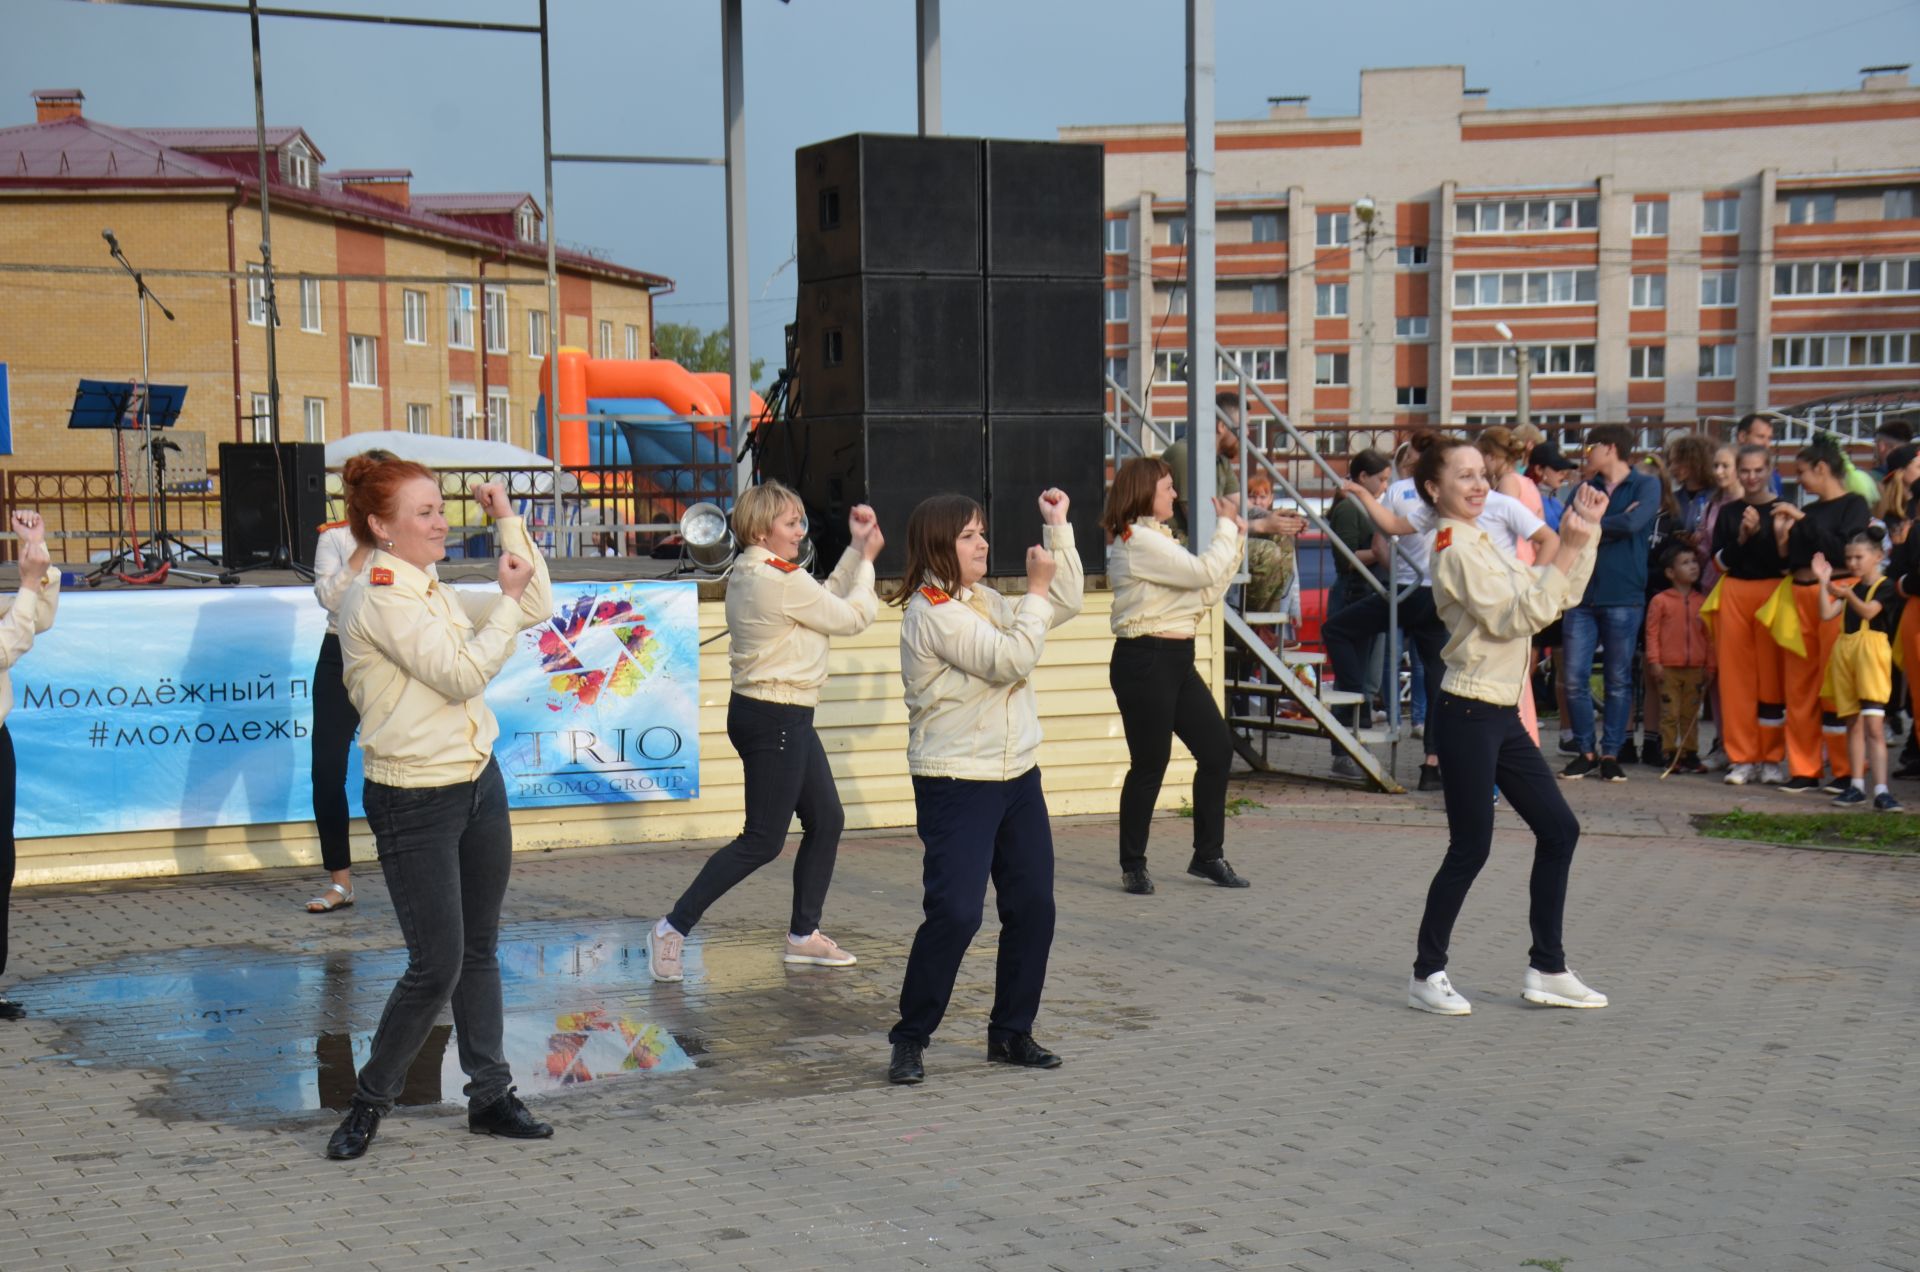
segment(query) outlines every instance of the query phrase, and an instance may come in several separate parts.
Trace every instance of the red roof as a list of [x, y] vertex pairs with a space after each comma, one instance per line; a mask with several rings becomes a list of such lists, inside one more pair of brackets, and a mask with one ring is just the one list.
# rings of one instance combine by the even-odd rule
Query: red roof
[[[0, 189], [60, 187], [86, 189], [202, 185], [232, 188], [246, 194], [258, 189], [258, 176], [227, 154], [222, 162], [192, 153], [196, 150], [252, 150], [256, 142], [251, 129], [125, 129], [77, 116], [47, 123], [0, 128]], [[269, 175], [274, 201], [299, 204], [486, 246], [533, 263], [545, 264], [545, 247], [442, 212], [493, 210], [493, 201], [508, 212], [531, 195], [412, 195], [410, 208], [345, 188], [335, 174], [306, 189], [289, 184], [273, 163]], [[620, 265], [574, 250], [555, 248], [559, 264], [625, 277], [651, 287], [672, 285], [669, 277]], [[298, 136], [320, 157], [320, 152], [300, 128], [269, 128], [268, 143], [276, 148]]]

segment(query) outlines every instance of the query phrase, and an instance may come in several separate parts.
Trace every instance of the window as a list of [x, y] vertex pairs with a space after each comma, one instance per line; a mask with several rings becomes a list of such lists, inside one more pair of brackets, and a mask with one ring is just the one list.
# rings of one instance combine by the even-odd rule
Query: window
[[624, 329], [626, 358], [630, 360], [638, 360], [643, 356], [640, 337], [642, 333], [637, 325], [627, 324]]
[[1703, 343], [1699, 349], [1698, 375], [1699, 379], [1729, 379], [1735, 376], [1735, 344], [1708, 345]]
[[1665, 378], [1664, 345], [1636, 346], [1629, 349], [1629, 380], [1660, 380]]
[[1348, 301], [1349, 285], [1345, 283], [1322, 283], [1316, 285], [1315, 308], [1316, 316], [1327, 317], [1342, 317], [1348, 314]]
[[1130, 365], [1128, 354], [1108, 355], [1105, 360], [1105, 375], [1124, 389], [1128, 386]]
[[1730, 307], [1738, 305], [1738, 273], [1733, 270], [1705, 271], [1701, 274], [1701, 290], [1700, 307]]
[[1920, 332], [1884, 332], [1867, 334], [1808, 336], [1777, 338], [1772, 341], [1772, 366], [1777, 369], [1807, 369], [1823, 367], [1869, 367], [1910, 366], [1920, 362]]
[[543, 310], [528, 310], [529, 335], [528, 340], [528, 350], [529, 356], [536, 359], [545, 357], [547, 352], [547, 313]]
[[415, 434], [431, 434], [431, 407], [427, 404], [412, 403], [407, 405], [406, 410], [407, 432]]
[[[1517, 374], [1517, 352], [1512, 344], [1458, 345], [1454, 348], [1454, 373], [1455, 378], [1512, 377]], [[1592, 344], [1568, 344], [1530, 345], [1531, 374], [1536, 377], [1559, 375], [1592, 375], [1595, 368], [1595, 350]]]
[[487, 398], [487, 440], [498, 442], [510, 442], [510, 397], [505, 389], [490, 389]]
[[1185, 354], [1177, 351], [1164, 351], [1157, 354], [1155, 361], [1155, 383], [1184, 383], [1187, 379]]
[[1633, 203], [1632, 237], [1665, 237], [1668, 232], [1668, 207], [1665, 201], [1643, 201]]
[[1283, 241], [1282, 217], [1277, 213], [1255, 213], [1251, 219], [1252, 241], [1256, 243], [1277, 243]]
[[1456, 233], [1460, 235], [1526, 232], [1557, 232], [1597, 228], [1597, 200], [1560, 198], [1530, 200], [1461, 202], [1456, 204]]
[[1634, 274], [1631, 279], [1631, 307], [1637, 309], [1664, 309], [1666, 302], [1666, 276], [1662, 274]]
[[1403, 268], [1425, 268], [1429, 263], [1428, 249], [1425, 244], [1396, 247], [1396, 266]]
[[1349, 383], [1349, 355], [1344, 353], [1323, 353], [1315, 355], [1315, 385], [1345, 385]]
[[1455, 275], [1454, 308], [1534, 306], [1594, 303], [1596, 296], [1596, 271], [1590, 268], [1491, 273], [1463, 273]]
[[324, 443], [326, 439], [325, 432], [325, 400], [321, 398], [304, 398], [305, 440], [310, 443]]
[[1187, 218], [1183, 215], [1166, 217], [1165, 223], [1168, 245], [1175, 246], [1185, 245], [1187, 241]]
[[493, 354], [504, 354], [508, 352], [508, 301], [506, 287], [489, 285], [483, 291], [483, 324], [486, 352]]
[[1186, 285], [1182, 284], [1173, 286], [1168, 293], [1168, 308], [1167, 312], [1171, 315], [1185, 315], [1188, 311], [1188, 302]]
[[1423, 407], [1428, 404], [1427, 391], [1427, 386], [1397, 386], [1396, 391], [1396, 405], [1403, 407]]
[[1833, 223], [1836, 213], [1836, 197], [1832, 194], [1791, 195], [1788, 200], [1787, 224], [1816, 224]]
[[298, 143], [294, 143], [285, 151], [285, 177], [293, 185], [302, 189], [310, 189], [313, 185], [313, 165], [311, 153]]
[[1898, 220], [1914, 219], [1916, 215], [1916, 190], [1912, 188], [1887, 190], [1883, 196], [1883, 219]]
[[349, 385], [356, 387], [378, 387], [377, 337], [349, 335]]
[[471, 392], [456, 392], [449, 394], [450, 412], [450, 435], [456, 438], [468, 438], [473, 436], [474, 404]]
[[613, 325], [611, 321], [601, 320], [598, 325], [598, 356], [604, 359], [610, 359], [613, 355]]
[[1103, 292], [1105, 318], [1106, 322], [1127, 322], [1130, 315], [1130, 293], [1124, 288], [1111, 288]]
[[307, 332], [322, 332], [321, 284], [319, 280], [302, 278], [300, 282], [300, 298], [301, 330]]
[[1254, 313], [1273, 314], [1284, 312], [1284, 293], [1280, 284], [1271, 282], [1253, 284], [1252, 290], [1252, 309]]
[[1126, 253], [1130, 247], [1130, 221], [1125, 217], [1106, 219], [1104, 226], [1104, 250], [1111, 254]]
[[248, 320], [251, 325], [265, 326], [268, 307], [267, 302], [266, 281], [263, 266], [250, 263], [247, 267], [248, 285]]
[[1231, 351], [1231, 361], [1226, 356], [1218, 359], [1216, 381], [1222, 384], [1234, 383], [1237, 378], [1232, 368], [1236, 367], [1258, 383], [1284, 383], [1286, 379], [1286, 352], [1284, 348], [1239, 348]]
[[268, 394], [254, 393], [251, 397], [251, 422], [252, 441], [257, 442], [272, 442], [276, 440]]
[[1741, 199], [1737, 196], [1728, 198], [1708, 199], [1704, 205], [1703, 234], [1738, 234]]
[[1775, 265], [1773, 295], [1783, 296], [1903, 293], [1920, 292], [1920, 257], [1900, 259], [1856, 261], [1807, 261]]
[[423, 345], [427, 342], [427, 294], [423, 291], [403, 289], [403, 339], [406, 344]]
[[1344, 210], [1339, 212], [1320, 212], [1316, 214], [1316, 245], [1323, 247], [1345, 245], [1349, 243], [1350, 214]]
[[473, 349], [473, 315], [474, 303], [473, 288], [469, 285], [450, 285], [447, 292], [448, 306], [448, 343], [450, 348]]
[[1426, 315], [1395, 318], [1395, 337], [1417, 339], [1429, 338], [1430, 320]]
[[523, 242], [539, 243], [538, 220], [537, 215], [531, 207], [523, 205], [516, 213], [516, 229], [518, 238]]

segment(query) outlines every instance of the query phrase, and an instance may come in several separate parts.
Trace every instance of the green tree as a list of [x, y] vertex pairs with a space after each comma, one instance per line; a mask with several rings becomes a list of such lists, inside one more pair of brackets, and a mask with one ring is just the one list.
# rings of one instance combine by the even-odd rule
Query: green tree
[[[705, 332], [689, 324], [661, 323], [655, 326], [653, 341], [658, 357], [677, 362], [690, 371], [701, 372], [725, 372], [730, 370], [731, 348], [730, 333], [723, 328]], [[761, 382], [766, 363], [765, 358], [752, 358], [749, 370], [749, 382], [757, 386]]]

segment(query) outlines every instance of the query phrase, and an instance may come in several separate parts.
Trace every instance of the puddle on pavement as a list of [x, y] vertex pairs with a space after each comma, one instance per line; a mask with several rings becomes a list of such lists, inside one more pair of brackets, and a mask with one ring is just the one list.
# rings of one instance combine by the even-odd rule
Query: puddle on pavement
[[[143, 1110], [163, 1116], [214, 1117], [285, 1114], [346, 1107], [388, 992], [406, 965], [403, 950], [286, 955], [228, 947], [141, 955], [16, 985], [36, 1017], [57, 1022], [67, 1031], [56, 1052], [33, 1061], [164, 1072], [167, 1092]], [[520, 1093], [530, 1096], [692, 1070], [713, 1037], [733, 1037], [743, 1019], [774, 1035], [870, 1029], [870, 1005], [852, 1001], [846, 976], [820, 977], [783, 966], [769, 943], [688, 942], [686, 983], [656, 986], [648, 977], [644, 924], [612, 922], [582, 931], [545, 923], [504, 927], [500, 944], [507, 1055]], [[409, 1073], [402, 1105], [464, 1104], [455, 1029], [437, 1025]]]

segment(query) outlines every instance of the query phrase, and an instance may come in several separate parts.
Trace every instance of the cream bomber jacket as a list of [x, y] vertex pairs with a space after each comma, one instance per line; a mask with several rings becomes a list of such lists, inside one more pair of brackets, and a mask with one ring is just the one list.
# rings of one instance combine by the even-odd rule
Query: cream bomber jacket
[[1234, 522], [1224, 519], [1217, 520], [1213, 541], [1204, 554], [1196, 556], [1178, 543], [1169, 527], [1148, 515], [1128, 527], [1109, 549], [1108, 576], [1113, 595], [1110, 625], [1116, 637], [1127, 638], [1159, 635], [1194, 636], [1203, 617], [1224, 595], [1241, 561], [1241, 534]]
[[337, 635], [337, 616], [346, 594], [356, 576], [348, 567], [352, 554], [359, 548], [347, 523], [341, 522], [322, 526], [316, 545], [314, 564], [314, 591], [316, 599], [328, 615], [327, 633]]
[[59, 570], [50, 565], [46, 569], [42, 586], [38, 591], [24, 588], [16, 594], [13, 604], [0, 619], [0, 725], [4, 725], [13, 705], [13, 697], [9, 672], [11, 667], [31, 649], [36, 636], [50, 629], [56, 616], [61, 578]]
[[1084, 575], [1070, 525], [1043, 527], [1043, 545], [1056, 556], [1057, 571], [1045, 598], [1026, 594], [1012, 602], [987, 586], [964, 588], [952, 596], [937, 586], [924, 587], [909, 599], [901, 622], [901, 665], [909, 716], [908, 768], [912, 775], [983, 781], [1009, 781], [1034, 767], [1041, 735], [1035, 694], [1029, 678], [1042, 653], [1048, 631], [1079, 614], [1083, 601]]
[[857, 635], [873, 623], [878, 608], [874, 568], [855, 547], [846, 549], [824, 586], [804, 570], [757, 545], [745, 548], [729, 579], [724, 609], [730, 638], [729, 658], [733, 691], [756, 700], [813, 708], [828, 675], [830, 637]]
[[361, 718], [359, 737], [367, 779], [392, 787], [429, 788], [476, 780], [488, 763], [499, 728], [482, 695], [485, 687], [504, 665], [520, 632], [548, 620], [553, 612], [548, 567], [528, 536], [522, 517], [514, 516], [495, 522], [500, 549], [529, 561], [532, 573], [519, 603], [499, 592], [460, 591], [386, 552], [376, 551], [346, 592], [338, 616], [346, 689]]
[[1597, 533], [1575, 552], [1562, 545], [1560, 559], [1570, 567], [1528, 565], [1500, 550], [1477, 524], [1442, 517], [1435, 535], [1430, 560], [1436, 610], [1451, 635], [1442, 652], [1446, 668], [1441, 689], [1455, 695], [1504, 706], [1518, 705], [1525, 680], [1533, 637], [1581, 599], [1594, 567]]

